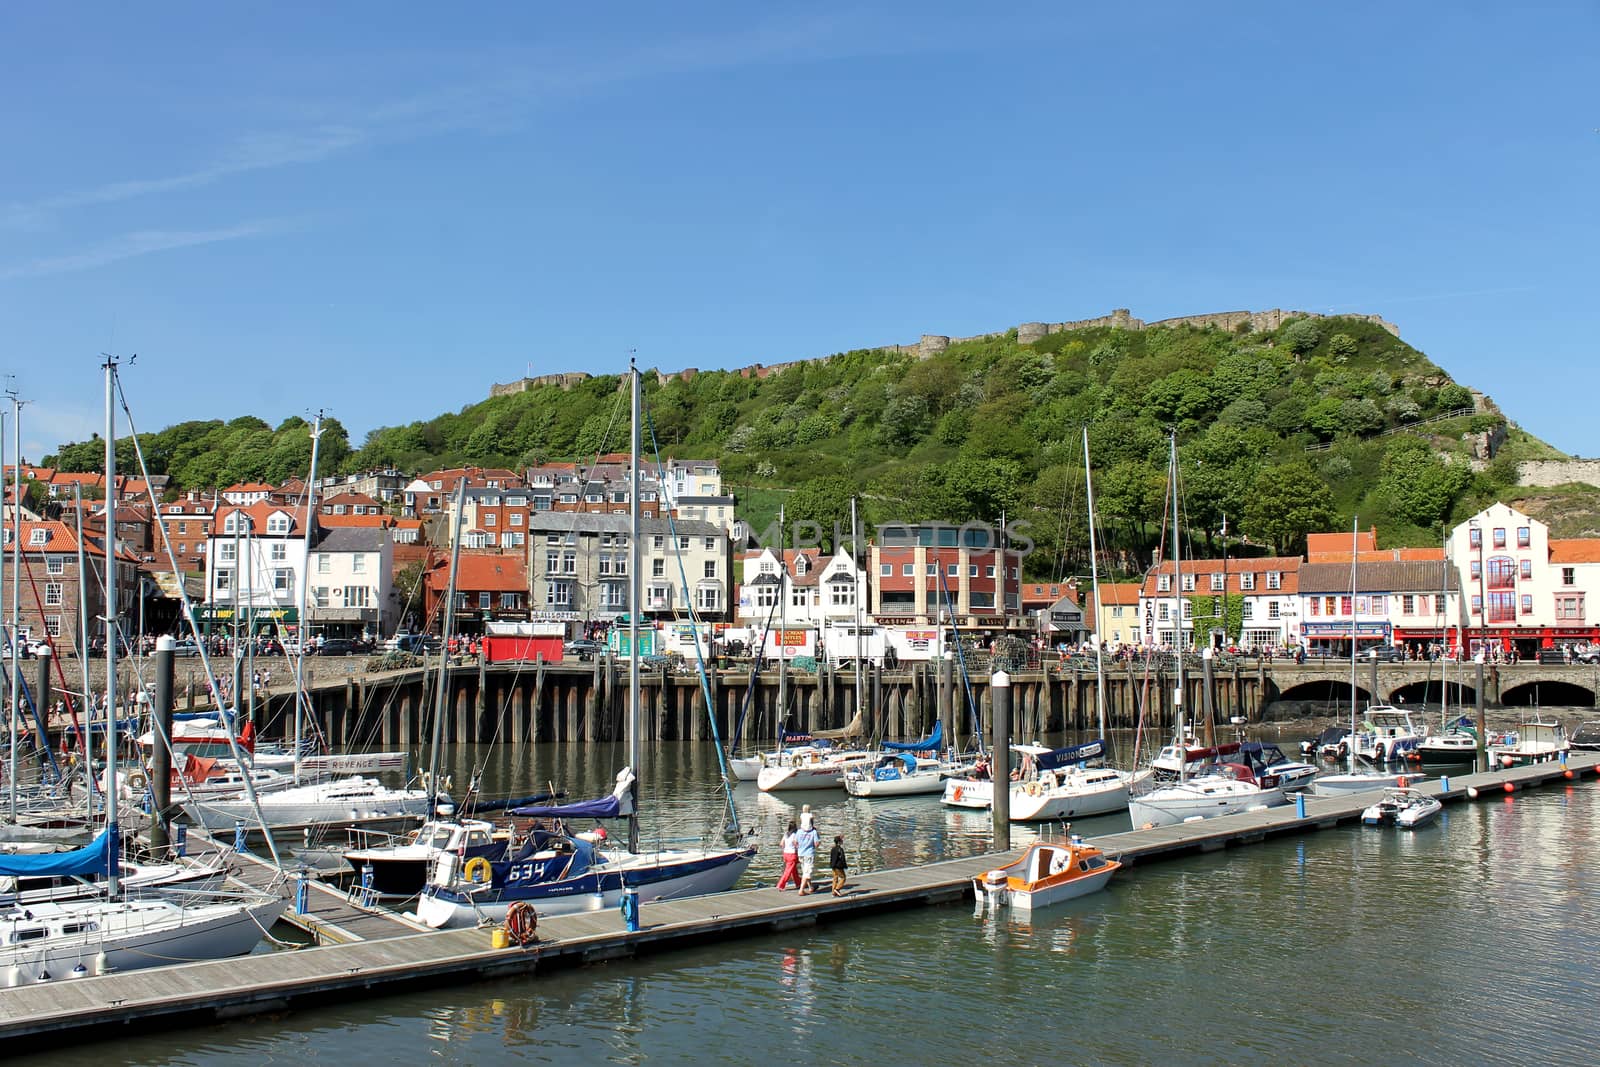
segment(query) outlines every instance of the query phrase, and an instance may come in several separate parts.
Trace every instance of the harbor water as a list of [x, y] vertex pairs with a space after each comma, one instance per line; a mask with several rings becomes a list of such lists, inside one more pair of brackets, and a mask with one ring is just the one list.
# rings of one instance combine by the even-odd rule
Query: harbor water
[[[977, 913], [971, 903], [901, 912], [580, 969], [360, 1001], [34, 1056], [37, 1064], [486, 1063], [1079, 1063], [1591, 1063], [1600, 1044], [1600, 974], [1590, 926], [1600, 908], [1600, 787], [1592, 781], [1448, 807], [1439, 824], [1416, 832], [1345, 827], [1131, 869], [1117, 876], [1106, 891], [1031, 916]], [[777, 837], [802, 802], [811, 804], [825, 838], [841, 834], [856, 867], [898, 866], [987, 850], [988, 815], [949, 812], [932, 796], [879, 801], [849, 799], [842, 790], [767, 796], [746, 785], [736, 791], [737, 809], [763, 851], [748, 880], [770, 884], [778, 868]], [[689, 841], [716, 822], [716, 752], [708, 745], [660, 745], [646, 762], [646, 840]], [[619, 754], [597, 745], [491, 750], [461, 745], [448, 758], [459, 786], [481, 762], [486, 790], [537, 788], [547, 781], [586, 795], [611, 779]], [[1126, 815], [1073, 825], [1089, 836], [1129, 827]]]

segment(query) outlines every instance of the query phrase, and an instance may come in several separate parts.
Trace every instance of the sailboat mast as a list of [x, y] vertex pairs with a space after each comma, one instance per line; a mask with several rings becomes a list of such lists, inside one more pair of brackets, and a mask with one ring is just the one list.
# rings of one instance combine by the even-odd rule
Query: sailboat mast
[[[9, 821], [15, 823], [18, 812], [18, 760], [19, 756], [17, 740], [19, 724], [16, 704], [13, 699], [8, 706], [9, 765], [7, 770], [9, 807]], [[11, 673], [15, 674], [19, 657], [16, 636], [14, 630], [6, 636], [11, 645]], [[12, 502], [12, 535], [14, 540], [20, 538], [20, 510], [16, 505], [21, 502]], [[0, 480], [3, 480], [3, 471], [5, 460], [4, 433], [4, 414], [0, 412]], [[4, 546], [0, 543], [0, 589], [4, 584]], [[4, 526], [2, 509], [0, 509], [0, 527]]]
[[781, 575], [778, 593], [780, 599], [779, 612], [780, 625], [777, 645], [778, 649], [779, 667], [777, 725], [780, 731], [786, 715], [786, 611], [791, 581], [784, 548], [785, 539], [784, 535], [785, 511], [784, 506], [780, 503], [779, 522], [779, 536], [778, 555]]
[[93, 819], [94, 805], [94, 790], [92, 768], [92, 750], [93, 695], [90, 681], [89, 644], [88, 580], [86, 575], [83, 535], [81, 485], [75, 481], [73, 488], [76, 525], [76, 573], [78, 577], [78, 626], [75, 638], [79, 645], [79, 661], [83, 676], [84, 718], [85, 738], [83, 747], [85, 784], [89, 818]]
[[1097, 553], [1094, 500], [1087, 425], [1082, 430], [1084, 452], [1087, 498], [1089, 545], [1092, 587], [1095, 600], [1096, 646], [1096, 693], [1097, 721], [1101, 738], [1107, 735], [1107, 721], [1105, 697], [1105, 680], [1103, 662], [1103, 636], [1098, 631], [1099, 615]]
[[[865, 703], [862, 697], [862, 674], [863, 642], [861, 614], [859, 581], [855, 599], [855, 623], [854, 688], [858, 714], [865, 709]], [[858, 573], [860, 565], [856, 558], [859, 550], [859, 537], [857, 529], [857, 518], [856, 497], [851, 497], [851, 557]]]
[[630, 489], [629, 580], [629, 695], [627, 725], [629, 764], [634, 777], [631, 789], [633, 802], [628, 816], [628, 849], [631, 854], [639, 851], [638, 799], [640, 790], [639, 777], [642, 772], [642, 752], [639, 734], [639, 710], [641, 699], [639, 644], [639, 615], [642, 606], [640, 512], [641, 386], [636, 360], [630, 359], [629, 371], [631, 416], [629, 481]]
[[314, 507], [316, 476], [321, 430], [322, 415], [319, 410], [311, 431], [311, 448], [310, 467], [305, 496], [305, 515], [303, 530], [304, 555], [296, 616], [300, 647], [295, 666], [295, 707], [293, 769], [294, 779], [300, 780], [302, 772], [302, 744], [304, 728], [305, 695], [302, 682], [308, 629], [306, 617], [309, 585], [311, 573], [311, 553], [315, 515]]
[[[14, 487], [13, 494], [14, 532], [11, 545], [11, 606], [9, 628], [12, 650], [10, 677], [10, 704], [13, 709], [12, 752], [16, 753], [18, 733], [16, 728], [20, 721], [19, 693], [21, 648], [19, 642], [21, 495], [20, 402], [14, 388], [6, 392], [11, 402], [13, 451]], [[107, 492], [108, 508], [108, 530], [115, 534], [114, 510], [111, 501], [113, 494], [108, 480]], [[15, 789], [15, 773], [11, 779]]]
[[[117, 608], [116, 528], [114, 515], [115, 477], [115, 423], [114, 394], [117, 360], [107, 354], [105, 365], [105, 474], [107, 518], [104, 542], [105, 566], [106, 710], [106, 796], [107, 826], [112, 849], [120, 849], [120, 832], [117, 825], [118, 813], [117, 759], [118, 738], [116, 731], [117, 682], [116, 665], [118, 631]], [[118, 863], [114, 857], [108, 866], [108, 895], [114, 899], [119, 893]]]
[[429, 792], [429, 818], [437, 814], [439, 790], [440, 755], [443, 719], [448, 695], [449, 648], [453, 633], [457, 575], [464, 510], [464, 498], [467, 476], [464, 472], [458, 482], [451, 545], [451, 552], [442, 625], [441, 660], [434, 702], [430, 756], [430, 767], [427, 785]]
[[1174, 691], [1174, 725], [1179, 762], [1179, 782], [1186, 780], [1187, 751], [1184, 728], [1184, 709], [1183, 702], [1185, 685], [1183, 651], [1183, 612], [1181, 562], [1181, 548], [1179, 527], [1178, 478], [1176, 447], [1176, 433], [1174, 430], [1169, 441], [1170, 454], [1169, 458], [1172, 531], [1172, 555], [1174, 563], [1174, 637], [1176, 668], [1176, 687]]
[[1352, 526], [1352, 554], [1350, 578], [1351, 592], [1351, 620], [1350, 631], [1351, 647], [1350, 670], [1350, 726], [1348, 746], [1348, 765], [1350, 773], [1356, 773], [1356, 747], [1357, 659], [1357, 625], [1355, 608], [1357, 589], [1357, 569], [1359, 517], [1355, 515]]

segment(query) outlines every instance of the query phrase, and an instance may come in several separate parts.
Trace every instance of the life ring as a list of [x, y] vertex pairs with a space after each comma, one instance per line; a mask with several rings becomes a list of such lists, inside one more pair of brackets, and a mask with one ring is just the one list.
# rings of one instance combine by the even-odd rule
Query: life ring
[[537, 915], [533, 906], [528, 901], [515, 901], [508, 907], [505, 923], [505, 929], [509, 940], [521, 946], [537, 939]]
[[488, 859], [482, 856], [475, 856], [468, 860], [463, 869], [463, 873], [467, 881], [473, 884], [484, 884], [492, 878], [492, 867]]
[[957, 785], [954, 789], [952, 796], [953, 801], [959, 802], [963, 799], [964, 789], [962, 786]]
[[1033, 797], [1040, 796], [1041, 788], [1039, 781], [1029, 781], [1025, 787], [1026, 794]]
[[130, 789], [135, 792], [143, 791], [146, 787], [148, 783], [145, 775], [139, 771], [129, 773], [126, 780]]

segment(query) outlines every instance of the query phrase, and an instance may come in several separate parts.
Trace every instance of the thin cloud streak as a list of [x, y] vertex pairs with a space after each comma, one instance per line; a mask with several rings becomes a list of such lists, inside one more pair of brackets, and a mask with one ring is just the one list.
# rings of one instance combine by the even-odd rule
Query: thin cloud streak
[[269, 235], [284, 230], [284, 223], [276, 220], [263, 220], [219, 229], [188, 231], [156, 230], [131, 232], [84, 251], [40, 259], [6, 268], [0, 268], [0, 282], [92, 269], [130, 258], [171, 250]]

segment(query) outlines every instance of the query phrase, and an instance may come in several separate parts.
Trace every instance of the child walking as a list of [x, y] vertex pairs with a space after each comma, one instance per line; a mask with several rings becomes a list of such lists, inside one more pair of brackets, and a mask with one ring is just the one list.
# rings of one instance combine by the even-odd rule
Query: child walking
[[847, 865], [848, 865], [842, 836], [836, 836], [830, 854], [830, 867], [832, 875], [832, 896], [839, 897], [843, 895], [842, 891], [845, 885]]

